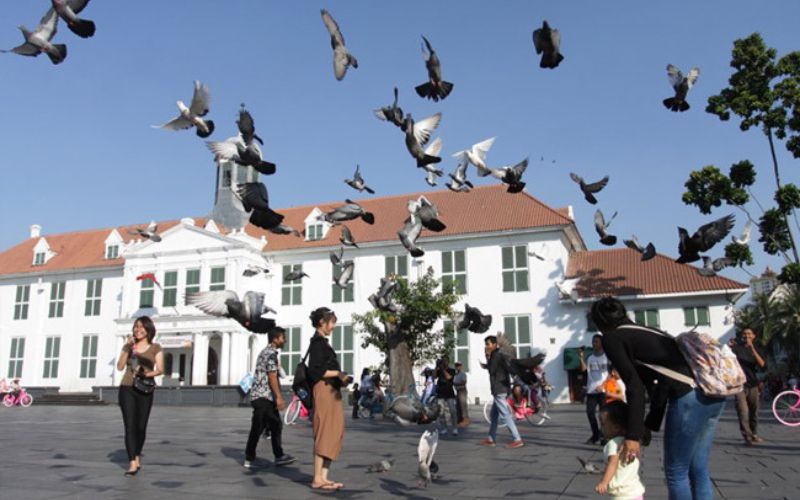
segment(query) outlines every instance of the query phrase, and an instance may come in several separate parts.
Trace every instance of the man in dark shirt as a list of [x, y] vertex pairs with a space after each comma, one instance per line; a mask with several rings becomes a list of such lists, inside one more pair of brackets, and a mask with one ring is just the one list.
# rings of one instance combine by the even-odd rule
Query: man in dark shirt
[[437, 383], [436, 388], [437, 399], [444, 406], [440, 418], [446, 426], [440, 433], [447, 436], [449, 430], [454, 436], [458, 436], [457, 421], [456, 394], [454, 389], [453, 380], [456, 374], [454, 369], [449, 367], [449, 360], [446, 356], [437, 361], [436, 372]]
[[731, 347], [739, 362], [746, 377], [746, 380], [743, 391], [736, 395], [736, 405], [740, 426], [741, 433], [747, 445], [752, 445], [763, 442], [762, 438], [757, 435], [758, 411], [760, 397], [757, 376], [757, 371], [766, 367], [766, 357], [763, 351], [755, 345], [756, 334], [752, 328], [745, 328], [741, 333], [737, 341], [731, 341]]
[[487, 363], [481, 363], [481, 367], [485, 368], [489, 371], [491, 392], [493, 399], [493, 404], [490, 416], [490, 423], [489, 436], [480, 443], [486, 446], [495, 446], [498, 421], [502, 417], [512, 435], [514, 441], [505, 448], [518, 448], [524, 445], [513, 418], [511, 414], [511, 410], [507, 402], [507, 398], [510, 391], [510, 383], [509, 360], [499, 351], [496, 336], [487, 336], [485, 340], [485, 352]]

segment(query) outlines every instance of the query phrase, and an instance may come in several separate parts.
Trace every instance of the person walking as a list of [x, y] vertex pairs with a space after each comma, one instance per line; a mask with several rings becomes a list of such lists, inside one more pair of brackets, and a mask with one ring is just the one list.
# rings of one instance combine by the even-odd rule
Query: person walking
[[[724, 406], [724, 398], [712, 398], [681, 380], [693, 379], [692, 372], [673, 337], [656, 329], [633, 324], [623, 304], [615, 298], [607, 297], [593, 303], [590, 314], [592, 319], [602, 333], [603, 348], [625, 384], [628, 408], [627, 427], [619, 457], [623, 466], [640, 458], [641, 446], [649, 444], [651, 431], [658, 431], [666, 414], [664, 426], [664, 470], [670, 500], [705, 500], [713, 498], [713, 487], [709, 476], [708, 463], [715, 430]], [[667, 376], [644, 364], [669, 369], [675, 375]], [[649, 413], [645, 416], [645, 392], [650, 397]]]
[[280, 413], [286, 406], [280, 390], [280, 374], [279, 351], [285, 343], [285, 329], [276, 326], [268, 334], [269, 345], [263, 349], [257, 358], [253, 384], [250, 391], [251, 405], [253, 409], [250, 432], [246, 446], [244, 468], [251, 468], [256, 456], [256, 448], [263, 432], [268, 429], [276, 466], [283, 466], [294, 462], [296, 458], [284, 453], [281, 440], [282, 424]]
[[119, 388], [118, 399], [123, 418], [126, 450], [129, 462], [129, 466], [125, 473], [128, 477], [136, 475], [141, 468], [141, 454], [145, 440], [148, 422], [153, 402], [153, 388], [146, 389], [138, 378], [153, 384], [156, 376], [163, 374], [163, 353], [160, 345], [152, 342], [157, 332], [154, 323], [148, 316], [141, 316], [134, 321], [132, 333], [128, 338], [118, 358], [116, 369], [125, 371]]
[[479, 443], [486, 446], [495, 446], [498, 422], [501, 418], [511, 433], [513, 441], [505, 447], [511, 449], [523, 447], [524, 443], [518, 431], [506, 399], [510, 391], [510, 383], [509, 360], [499, 351], [496, 336], [487, 336], [484, 341], [487, 363], [481, 363], [481, 367], [487, 369], [489, 373], [491, 394], [493, 398], [493, 403], [490, 415], [490, 421], [489, 436]]
[[459, 361], [455, 363], [456, 374], [453, 379], [453, 384], [456, 391], [457, 399], [457, 422], [459, 427], [464, 427], [470, 424], [468, 406], [467, 375], [463, 368], [463, 363]]
[[752, 328], [747, 327], [742, 330], [741, 334], [731, 347], [746, 377], [746, 381], [742, 392], [736, 394], [736, 407], [742, 436], [746, 445], [751, 446], [764, 441], [757, 433], [760, 392], [757, 371], [766, 369], [766, 356], [762, 349], [755, 344], [757, 336]]
[[457, 421], [457, 408], [456, 395], [453, 381], [457, 371], [449, 367], [449, 360], [446, 356], [437, 361], [436, 372], [436, 377], [437, 381], [436, 390], [438, 400], [443, 406], [443, 411], [441, 412], [440, 421], [444, 423], [444, 427], [439, 433], [443, 435], [447, 435], [449, 431], [454, 436], [458, 436]]
[[329, 342], [329, 338], [335, 327], [337, 320], [335, 313], [327, 307], [320, 307], [312, 312], [310, 316], [311, 322], [316, 331], [310, 342], [308, 358], [308, 373], [309, 384], [312, 389], [314, 405], [313, 420], [314, 450], [314, 475], [311, 485], [312, 489], [337, 490], [343, 488], [344, 484], [330, 480], [328, 476], [331, 463], [339, 457], [343, 443], [345, 430], [344, 411], [341, 390], [348, 377], [346, 373], [342, 371], [336, 354]]
[[608, 359], [604, 352], [601, 334], [597, 334], [592, 337], [592, 344], [593, 352], [586, 360], [583, 348], [579, 349], [580, 370], [587, 373], [586, 394], [586, 414], [589, 421], [592, 434], [589, 439], [586, 440], [586, 444], [596, 444], [600, 442], [605, 445], [605, 440], [602, 436], [598, 423], [597, 416], [597, 409], [602, 405], [604, 400], [603, 385], [608, 372]]

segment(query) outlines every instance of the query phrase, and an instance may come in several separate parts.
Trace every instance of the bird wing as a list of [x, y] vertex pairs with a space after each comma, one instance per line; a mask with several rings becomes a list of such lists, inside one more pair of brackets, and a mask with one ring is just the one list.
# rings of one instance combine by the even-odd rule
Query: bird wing
[[348, 55], [346, 48], [342, 45], [337, 45], [335, 49], [334, 48], [333, 61], [335, 78], [338, 80], [342, 80], [346, 74], [349, 62], [350, 61]]
[[624, 244], [629, 248], [641, 253], [645, 252], [644, 251], [644, 248], [642, 248], [636, 236], [632, 235], [631, 239], [627, 239], [623, 240]]
[[419, 144], [423, 146], [428, 142], [433, 132], [438, 126], [441, 120], [441, 112], [439, 112], [422, 120], [415, 122], [413, 128], [413, 134]]
[[557, 51], [558, 51], [560, 47], [560, 31], [557, 29], [551, 29], [551, 42], [556, 52]]
[[668, 64], [667, 69], [668, 77], [670, 84], [673, 88], [677, 88], [678, 85], [680, 85], [684, 77], [681, 71], [675, 66], [671, 64]]
[[41, 19], [39, 24], [33, 33], [49, 41], [53, 38], [57, 31], [57, 25], [59, 17], [55, 9], [51, 8], [46, 13]]
[[473, 145], [472, 148], [475, 152], [481, 159], [485, 161], [486, 157], [486, 153], [488, 152], [495, 141], [496, 137], [493, 137]]
[[365, 181], [364, 180], [360, 173], [360, 167], [358, 164], [355, 173], [353, 179], [356, 183], [362, 183]]
[[245, 109], [241, 109], [239, 114], [239, 118], [236, 122], [240, 133], [243, 138], [250, 138], [251, 141], [255, 134], [254, 121], [251, 114]]
[[189, 120], [185, 118], [181, 115], [170, 121], [160, 126], [154, 126], [154, 128], [161, 128], [174, 131], [179, 130], [184, 130], [192, 127], [193, 123]]
[[514, 166], [512, 168], [517, 178], [521, 177], [525, 171], [528, 165], [528, 158], [527, 158], [522, 161]]
[[604, 216], [601, 210], [597, 209], [595, 213], [594, 219], [595, 229], [601, 236], [605, 236], [606, 225]]
[[20, 55], [27, 56], [36, 56], [40, 53], [40, 49], [36, 46], [28, 42], [22, 44], [7, 51], [5, 50], [0, 51], [1, 52], [12, 52]]
[[752, 221], [748, 220], [745, 226], [740, 239], [733, 238], [735, 243], [742, 245], [747, 245], [750, 241], [752, 229]]
[[211, 97], [209, 88], [205, 85], [196, 80], [194, 83], [194, 93], [190, 107], [190, 111], [193, 115], [203, 117], [209, 112], [210, 101]]
[[689, 89], [690, 88], [694, 85], [698, 77], [699, 77], [700, 71], [698, 67], [694, 67], [688, 73], [686, 78]]
[[151, 221], [148, 225], [146, 230], [151, 233], [153, 233], [157, 232], [158, 225], [155, 221]]
[[535, 49], [537, 54], [541, 54], [543, 50], [543, 44], [542, 29], [537, 29], [533, 31], [532, 37]]
[[418, 461], [429, 466], [433, 459], [438, 443], [438, 432], [436, 433], [426, 430], [421, 437], [418, 446]]
[[226, 316], [229, 312], [227, 302], [232, 300], [239, 303], [239, 298], [235, 291], [227, 290], [213, 291], [189, 293], [186, 298], [187, 305], [193, 305], [205, 313], [214, 316]]
[[574, 182], [582, 185], [584, 182], [583, 178], [577, 174], [572, 172], [568, 175], [570, 175], [570, 177]]
[[442, 147], [442, 142], [441, 137], [438, 137], [426, 147], [424, 151], [425, 155], [437, 156], [440, 154]]
[[723, 258], [713, 259], [712, 266], [715, 271], [719, 271], [726, 267], [731, 267], [735, 265], [736, 261], [730, 258], [725, 257]]
[[234, 161], [239, 160], [238, 147], [240, 146], [244, 147], [244, 143], [240, 136], [228, 138], [224, 141], [206, 141], [206, 145], [211, 152], [214, 153], [217, 160]]
[[255, 183], [245, 183], [240, 186], [237, 191], [242, 200], [243, 204], [251, 209], [256, 208], [254, 209], [269, 210], [269, 204], [268, 193], [266, 187], [263, 183], [257, 182]]
[[726, 216], [700, 227], [692, 237], [693, 240], [698, 240], [698, 251], [704, 252], [709, 250], [720, 241], [727, 236], [733, 227], [735, 219], [732, 213]]
[[343, 36], [337, 23], [328, 11], [322, 8], [321, 13], [322, 19], [328, 31], [333, 39], [340, 45], [344, 45], [345, 43]]
[[343, 238], [347, 241], [353, 241], [352, 233], [346, 225], [342, 225], [341, 234]]
[[67, 4], [74, 13], [77, 14], [81, 12], [86, 7], [90, 0], [67, 0]]
[[596, 193], [600, 191], [608, 184], [609, 180], [609, 176], [605, 176], [604, 178], [599, 181], [589, 184], [585, 184], [583, 187], [584, 190], [591, 193]]

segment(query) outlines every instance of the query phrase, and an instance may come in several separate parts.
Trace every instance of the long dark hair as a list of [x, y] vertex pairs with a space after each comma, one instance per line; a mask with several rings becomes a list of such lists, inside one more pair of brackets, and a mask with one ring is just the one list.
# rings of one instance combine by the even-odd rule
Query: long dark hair
[[625, 306], [617, 299], [613, 297], [605, 297], [598, 300], [593, 303], [590, 311], [590, 317], [594, 323], [601, 332], [611, 331], [621, 325], [631, 323], [631, 321], [627, 314]]
[[336, 319], [336, 314], [330, 308], [324, 307], [319, 307], [313, 311], [309, 317], [311, 321], [314, 328], [319, 328], [322, 324], [327, 322], [332, 319]]
[[135, 319], [134, 324], [135, 327], [136, 321], [140, 323], [147, 333], [148, 343], [152, 343], [154, 338], [156, 334], [156, 328], [154, 323], [152, 319], [148, 316], [142, 316]]

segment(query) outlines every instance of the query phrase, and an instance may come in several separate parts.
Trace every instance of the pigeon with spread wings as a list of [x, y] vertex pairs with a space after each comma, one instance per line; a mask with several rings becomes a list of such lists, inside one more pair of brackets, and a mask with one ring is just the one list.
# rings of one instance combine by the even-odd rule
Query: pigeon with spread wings
[[146, 239], [149, 239], [154, 242], [159, 242], [162, 240], [160, 235], [157, 232], [158, 226], [155, 221], [151, 221], [149, 225], [145, 228], [135, 228], [127, 231], [129, 234], [139, 236]]
[[327, 10], [322, 9], [321, 14], [322, 20], [330, 35], [331, 45], [333, 52], [333, 62], [335, 78], [340, 81], [345, 77], [348, 67], [358, 68], [358, 61], [347, 49], [345, 45], [345, 41], [338, 25], [331, 15]]
[[360, 192], [366, 191], [371, 194], [376, 193], [373, 189], [366, 185], [365, 181], [362, 176], [360, 172], [360, 167], [357, 163], [357, 167], [354, 174], [352, 179], [345, 179], [344, 182], [351, 187], [356, 190]]
[[559, 30], [551, 28], [546, 20], [544, 20], [541, 28], [534, 31], [532, 36], [535, 49], [537, 54], [542, 54], [540, 62], [540, 68], [546, 68], [553, 69], [557, 67], [564, 58], [560, 51], [560, 34]]
[[231, 318], [235, 320], [248, 330], [257, 333], [267, 333], [277, 325], [274, 320], [261, 317], [265, 314], [277, 312], [265, 304], [265, 295], [259, 292], [247, 291], [241, 301], [235, 291], [228, 290], [189, 293], [186, 298], [186, 305], [193, 305], [205, 313], [214, 316]]
[[417, 218], [422, 224], [424, 228], [434, 232], [441, 232], [447, 227], [439, 218], [438, 208], [423, 195], [416, 200], [409, 200], [407, 207], [411, 216]]
[[485, 315], [476, 307], [472, 307], [465, 303], [465, 311], [457, 326], [458, 330], [465, 329], [471, 332], [478, 333], [484, 333], [488, 330], [492, 323], [492, 315]]
[[699, 76], [700, 70], [696, 67], [690, 70], [686, 77], [675, 65], [669, 64], [667, 67], [669, 81], [675, 92], [674, 97], [664, 99], [663, 103], [666, 108], [674, 112], [682, 112], [687, 110], [691, 107], [686, 100], [687, 93], [693, 86]]
[[428, 73], [429, 81], [414, 88], [420, 97], [427, 98], [437, 102], [446, 98], [452, 90], [453, 84], [442, 79], [441, 63], [435, 51], [426, 37], [422, 36], [424, 43], [422, 51]]
[[438, 466], [434, 460], [434, 456], [438, 445], [439, 436], [438, 431], [434, 430], [426, 430], [421, 437], [418, 446], [418, 473], [420, 477], [418, 485], [424, 488], [427, 488], [434, 476], [433, 475], [438, 470]]
[[632, 234], [632, 238], [623, 240], [623, 243], [629, 248], [636, 251], [641, 254], [641, 261], [646, 261], [650, 260], [656, 256], [656, 250], [653, 243], [651, 242], [645, 247], [641, 246], [636, 236]]
[[51, 0], [52, 7], [58, 15], [67, 25], [72, 32], [82, 38], [88, 38], [94, 35], [96, 28], [94, 21], [82, 19], [77, 16], [86, 6], [90, 0]]
[[608, 233], [608, 228], [613, 220], [616, 216], [617, 212], [614, 213], [608, 221], [606, 221], [602, 211], [598, 209], [595, 213], [594, 220], [595, 229], [600, 237], [600, 241], [603, 245], [612, 246], [617, 243], [617, 237]]
[[36, 29], [32, 32], [22, 25], [18, 27], [22, 33], [25, 39], [24, 43], [9, 50], [0, 50], [0, 52], [5, 53], [11, 52], [23, 56], [37, 57], [40, 53], [46, 53], [53, 64], [59, 64], [64, 61], [67, 55], [67, 46], [64, 44], [52, 44], [51, 42], [57, 31], [58, 15], [54, 9], [49, 9], [46, 14], [42, 17]]
[[246, 183], [239, 185], [235, 192], [241, 200], [245, 212], [250, 213], [250, 222], [258, 227], [268, 230], [281, 226], [284, 216], [272, 210], [269, 206], [269, 199], [266, 187], [263, 183], [257, 182], [255, 183]]
[[337, 224], [343, 222], [360, 218], [362, 220], [368, 224], [372, 225], [375, 221], [374, 214], [365, 210], [361, 205], [349, 199], [345, 199], [345, 204], [338, 207], [333, 210], [319, 216], [318, 215], [318, 220], [326, 221], [332, 224]]
[[679, 258], [675, 261], [683, 264], [700, 260], [699, 252], [706, 252], [727, 236], [733, 227], [735, 220], [734, 215], [730, 214], [700, 227], [691, 237], [685, 228], [678, 227], [679, 239]]
[[398, 91], [397, 87], [394, 87], [394, 100], [392, 106], [385, 106], [375, 110], [374, 112], [377, 118], [384, 121], [388, 121], [400, 128], [404, 130], [404, 115], [402, 109], [398, 105]]
[[154, 128], [160, 128], [175, 131], [188, 129], [192, 127], [196, 127], [196, 134], [202, 138], [206, 138], [212, 134], [215, 128], [214, 122], [203, 118], [208, 114], [209, 110], [211, 97], [209, 87], [195, 80], [193, 97], [189, 108], [181, 99], [176, 102], [178, 108], [180, 112], [179, 116], [161, 126], [154, 126]]
[[605, 176], [599, 181], [592, 183], [586, 183], [582, 177], [574, 173], [570, 173], [570, 178], [579, 185], [582, 192], [587, 202], [591, 204], [597, 204], [597, 200], [594, 195], [602, 190], [608, 184], [609, 176]]
[[704, 266], [698, 269], [699, 274], [706, 277], [711, 277], [716, 276], [717, 273], [726, 267], [730, 267], [735, 266], [736, 262], [735, 260], [727, 257], [713, 259], [707, 256], [702, 256], [703, 265]]
[[[437, 113], [420, 121], [415, 122], [411, 114], [407, 114], [404, 121], [405, 133], [405, 144], [411, 156], [417, 160], [417, 167], [423, 167], [429, 164], [442, 162], [435, 148], [423, 149], [430, 139], [431, 135], [438, 126], [442, 117], [441, 113]], [[441, 146], [439, 142], [439, 150]]]

